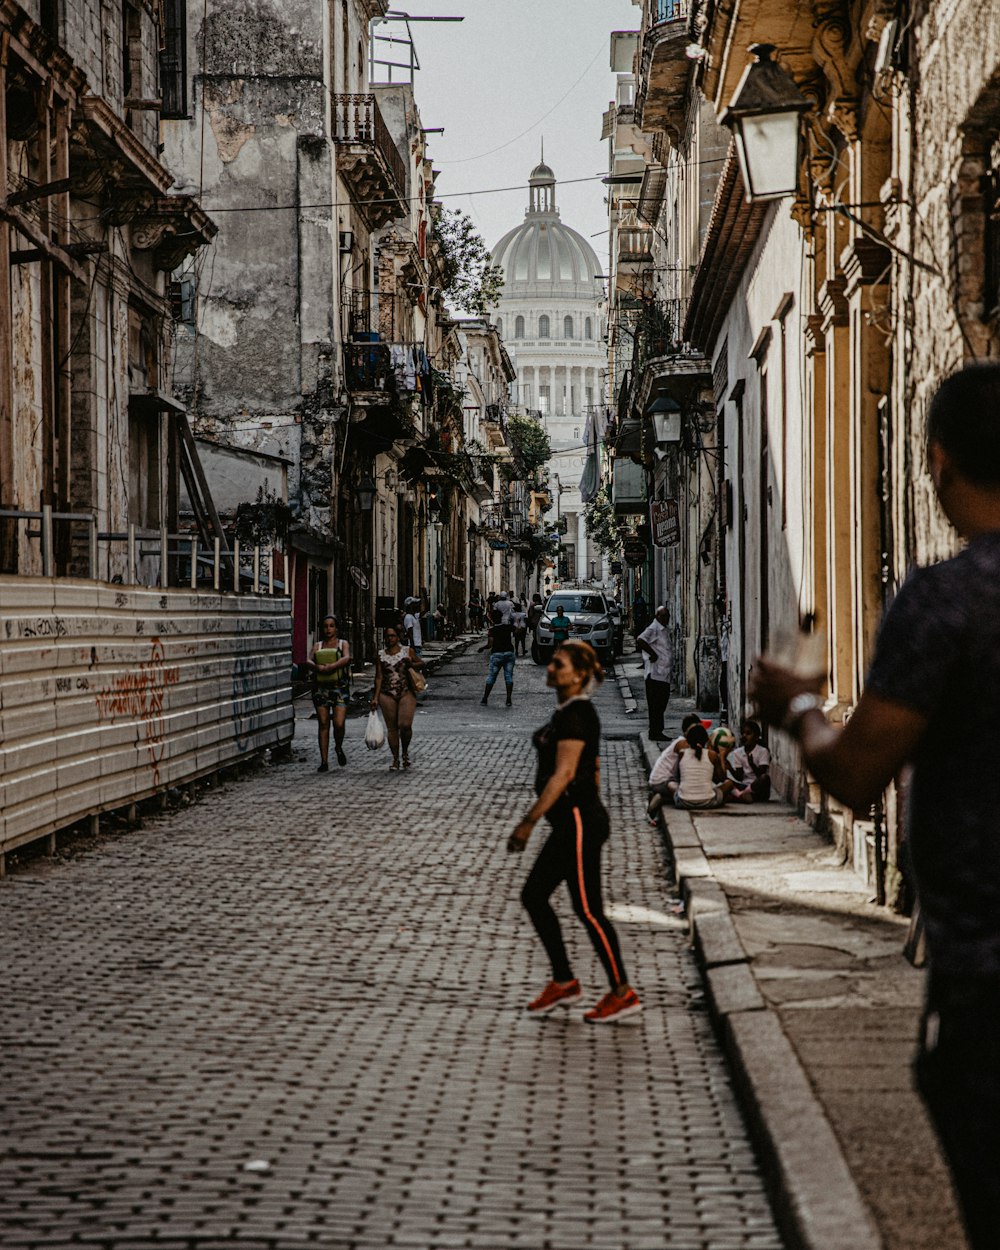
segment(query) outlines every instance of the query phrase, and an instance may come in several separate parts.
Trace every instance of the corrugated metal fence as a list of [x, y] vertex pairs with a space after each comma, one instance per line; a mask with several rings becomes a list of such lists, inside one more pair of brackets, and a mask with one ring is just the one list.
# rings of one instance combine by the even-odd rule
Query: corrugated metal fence
[[291, 610], [288, 598], [124, 586], [60, 578], [0, 577], [0, 853], [95, 813], [123, 806], [290, 740], [295, 730], [291, 696]]

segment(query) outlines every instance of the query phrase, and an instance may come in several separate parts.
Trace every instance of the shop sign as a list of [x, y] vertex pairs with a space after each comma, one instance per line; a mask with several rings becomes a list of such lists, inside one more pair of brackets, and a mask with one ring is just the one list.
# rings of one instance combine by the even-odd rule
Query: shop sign
[[678, 503], [676, 499], [650, 501], [650, 522], [653, 542], [656, 546], [663, 547], [678, 545], [680, 540]]
[[625, 561], [630, 567], [639, 567], [646, 562], [648, 551], [646, 542], [639, 538], [632, 537], [624, 539], [623, 550]]

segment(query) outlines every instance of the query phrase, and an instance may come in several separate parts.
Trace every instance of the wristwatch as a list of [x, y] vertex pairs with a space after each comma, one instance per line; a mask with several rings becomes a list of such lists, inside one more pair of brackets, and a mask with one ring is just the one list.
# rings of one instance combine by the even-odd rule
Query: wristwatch
[[793, 732], [806, 713], [814, 709], [822, 708], [822, 700], [817, 694], [809, 692], [802, 692], [792, 698], [789, 703], [781, 727], [788, 732]]

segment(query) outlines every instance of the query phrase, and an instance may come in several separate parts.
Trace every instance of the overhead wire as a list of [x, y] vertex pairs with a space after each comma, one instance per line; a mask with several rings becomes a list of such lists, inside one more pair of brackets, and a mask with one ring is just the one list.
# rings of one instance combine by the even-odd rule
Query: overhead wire
[[517, 142], [539, 126], [561, 105], [582, 81], [605, 49], [606, 43], [606, 38], [601, 44], [581, 74], [556, 102], [551, 108], [521, 133], [497, 147], [474, 156], [449, 160], [442, 160], [438, 163], [442, 165], [456, 165], [469, 163], [492, 155], [503, 150]]

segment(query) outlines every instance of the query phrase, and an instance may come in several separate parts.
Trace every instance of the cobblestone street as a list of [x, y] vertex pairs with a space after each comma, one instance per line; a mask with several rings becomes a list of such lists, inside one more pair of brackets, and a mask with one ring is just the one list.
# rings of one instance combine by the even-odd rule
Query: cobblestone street
[[[435, 674], [415, 728], [412, 772], [390, 775], [388, 751], [365, 751], [362, 719], [348, 721], [347, 766], [318, 776], [314, 723], [300, 704], [293, 761], [266, 769], [68, 862], [40, 861], [0, 882], [0, 929], [6, 976], [0, 1034], [0, 1244], [4, 1247], [272, 1247], [534, 1250], [776, 1250], [780, 1247], [756, 1165], [701, 998], [699, 976], [664, 881], [660, 845], [644, 820], [643, 768], [618, 687], [609, 681], [596, 698], [606, 733], [602, 762], [613, 831], [604, 869], [610, 906], [645, 1013], [616, 1027], [592, 1028], [575, 1013], [533, 1020], [522, 1009], [549, 977], [542, 950], [519, 906], [518, 891], [543, 834], [538, 830], [523, 860], [505, 852], [506, 834], [528, 805], [533, 759], [529, 736], [552, 705], [540, 668], [518, 661], [514, 709], [504, 709], [502, 683], [488, 708], [479, 707], [484, 657], [473, 650]], [[598, 965], [563, 896], [558, 904], [588, 1006], [605, 991]]]

